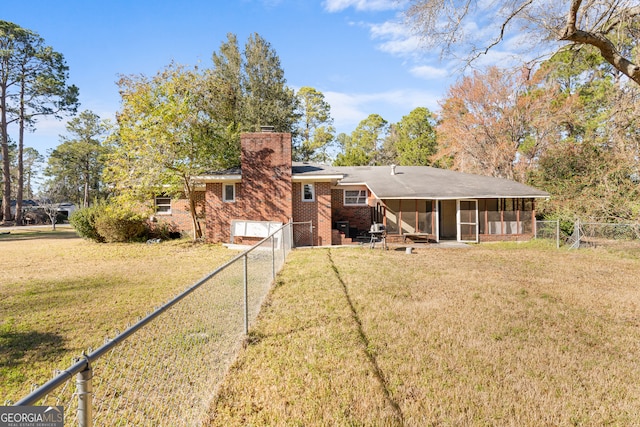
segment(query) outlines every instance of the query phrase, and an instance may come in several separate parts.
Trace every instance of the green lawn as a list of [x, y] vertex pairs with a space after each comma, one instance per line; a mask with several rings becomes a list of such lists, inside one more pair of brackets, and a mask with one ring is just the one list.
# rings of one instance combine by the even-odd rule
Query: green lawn
[[211, 409], [210, 426], [245, 425], [503, 425], [526, 426], [557, 425], [633, 425], [640, 419], [640, 248], [625, 252], [557, 250], [540, 243], [520, 245], [480, 245], [464, 249], [420, 249], [415, 252], [336, 248], [293, 252], [241, 355], [231, 369]]

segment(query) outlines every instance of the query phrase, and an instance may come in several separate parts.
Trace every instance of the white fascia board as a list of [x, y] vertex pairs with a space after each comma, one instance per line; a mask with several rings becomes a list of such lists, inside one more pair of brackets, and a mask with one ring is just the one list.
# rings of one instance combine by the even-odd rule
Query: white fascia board
[[396, 197], [384, 197], [380, 199], [385, 200], [434, 200], [438, 201], [443, 200], [465, 200], [488, 199], [509, 199], [507, 198], [524, 199], [532, 198], [539, 199], [548, 199], [548, 196], [533, 195], [519, 196], [512, 196], [481, 195], [477, 196], [465, 196], [443, 197], [426, 197], [418, 196]]
[[304, 174], [306, 175], [292, 175], [292, 182], [332, 182], [340, 180], [343, 178], [343, 175], [310, 175]]
[[211, 175], [195, 176], [191, 179], [196, 182], [207, 183], [214, 183], [221, 182], [232, 183], [241, 182], [242, 176], [238, 174], [236, 175]]

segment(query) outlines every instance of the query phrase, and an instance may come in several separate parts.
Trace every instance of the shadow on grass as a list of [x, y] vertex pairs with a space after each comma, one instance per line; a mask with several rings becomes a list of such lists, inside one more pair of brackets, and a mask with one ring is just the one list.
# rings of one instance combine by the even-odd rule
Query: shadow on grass
[[8, 232], [4, 231], [0, 228], [0, 242], [5, 241], [19, 241], [30, 240], [53, 239], [57, 240], [62, 239], [71, 239], [80, 238], [74, 230], [65, 229], [61, 230], [40, 230], [32, 231], [12, 230]]
[[21, 360], [27, 353], [37, 353], [41, 359], [48, 359], [65, 353], [64, 340], [62, 336], [54, 333], [32, 331], [26, 332], [10, 331], [4, 331], [0, 330], [0, 368], [5, 367], [15, 367], [22, 363]]

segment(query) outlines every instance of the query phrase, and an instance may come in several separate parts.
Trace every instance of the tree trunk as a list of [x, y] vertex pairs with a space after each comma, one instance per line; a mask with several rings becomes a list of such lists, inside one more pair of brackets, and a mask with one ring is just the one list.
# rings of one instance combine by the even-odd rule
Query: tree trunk
[[[573, 0], [567, 17], [565, 29], [559, 40], [569, 41], [580, 44], [586, 44], [591, 45], [597, 48], [605, 60], [618, 70], [635, 82], [640, 85], [640, 67], [621, 55], [612, 42], [603, 34], [584, 31], [577, 28], [578, 17], [577, 16], [582, 4], [582, 0]], [[637, 14], [638, 10], [634, 8], [633, 14]]]
[[192, 221], [194, 241], [202, 237], [202, 230], [199, 223], [197, 219], [196, 205], [195, 198], [195, 193], [191, 187], [188, 177], [183, 177], [185, 189], [185, 192], [189, 202], [189, 208], [191, 216]]
[[0, 91], [0, 129], [2, 166], [3, 188], [2, 206], [3, 214], [3, 222], [5, 223], [11, 220], [11, 186], [10, 163], [8, 144], [8, 127], [6, 109], [6, 86], [1, 84]]
[[24, 182], [24, 168], [23, 164], [24, 142], [25, 115], [24, 100], [24, 83], [22, 83], [21, 93], [19, 129], [18, 148], [17, 158], [18, 166], [17, 182], [16, 205], [16, 212], [15, 217], [16, 225], [22, 225], [22, 214]]

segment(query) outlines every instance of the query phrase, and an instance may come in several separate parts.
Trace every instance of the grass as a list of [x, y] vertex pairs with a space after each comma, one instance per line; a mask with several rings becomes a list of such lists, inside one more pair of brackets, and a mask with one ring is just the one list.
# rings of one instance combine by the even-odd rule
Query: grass
[[[414, 252], [340, 248], [292, 251], [240, 353], [220, 385], [206, 425], [518, 425], [631, 425], [637, 422], [640, 403], [640, 284], [640, 248], [612, 249], [559, 250], [538, 241], [527, 244], [485, 244], [463, 249], [420, 248]], [[179, 241], [152, 245], [96, 244], [76, 238], [63, 229], [54, 233], [47, 231], [0, 235], [0, 249], [4, 255], [0, 279], [0, 398], [16, 400], [28, 392], [28, 383], [50, 379], [52, 368], [63, 368], [86, 347], [100, 345], [103, 340], [235, 255], [219, 247]], [[218, 353], [189, 357], [190, 341], [202, 335], [192, 333], [176, 338], [175, 348], [185, 348], [185, 358], [200, 361], [199, 370], [211, 370]], [[166, 389], [188, 395], [196, 389], [181, 385], [167, 372]], [[219, 299], [215, 288], [199, 305]], [[217, 323], [209, 317], [193, 322]], [[180, 319], [194, 316], [179, 312]]]
[[632, 425], [637, 422], [640, 397], [640, 248], [619, 251], [601, 249], [559, 250], [542, 242], [526, 244], [486, 244], [464, 249], [419, 249], [412, 255], [399, 251], [338, 248], [293, 252], [242, 351], [219, 390], [210, 412], [209, 426], [236, 425], [503, 425], [526, 426], [555, 425]]
[[235, 254], [219, 246], [196, 244], [186, 241], [175, 241], [158, 244], [99, 244], [77, 238], [72, 230], [60, 226], [56, 232], [46, 229], [35, 229], [0, 235], [0, 253], [4, 254], [0, 271], [0, 403], [7, 399], [16, 400], [29, 392], [31, 383], [43, 383], [52, 377], [53, 370], [66, 368], [84, 350], [101, 345], [106, 337], [111, 337], [193, 283]]

